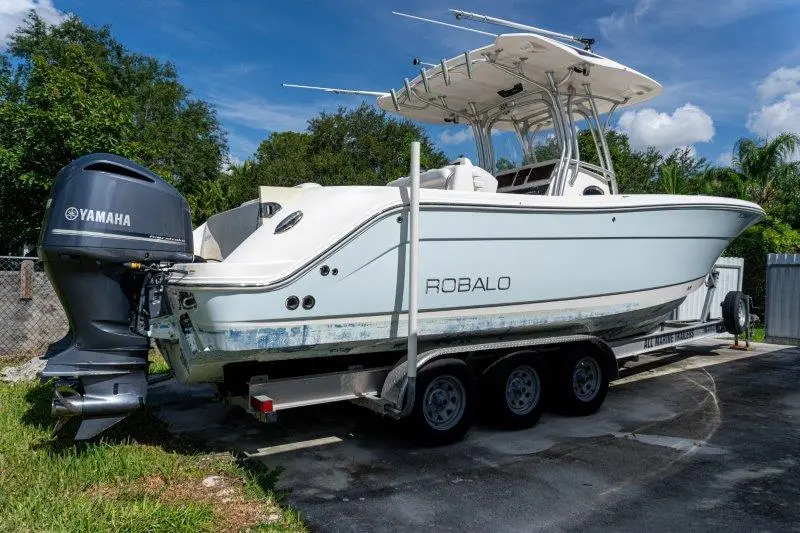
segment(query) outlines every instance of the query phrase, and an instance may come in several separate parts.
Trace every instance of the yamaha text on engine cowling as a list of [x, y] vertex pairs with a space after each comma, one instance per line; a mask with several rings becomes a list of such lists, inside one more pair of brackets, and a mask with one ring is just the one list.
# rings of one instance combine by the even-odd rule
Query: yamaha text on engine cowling
[[90, 438], [117, 422], [142, 405], [146, 399], [149, 339], [145, 335], [148, 317], [161, 313], [161, 291], [170, 264], [191, 262], [193, 257], [192, 229], [188, 204], [177, 190], [149, 170], [127, 159], [109, 154], [93, 154], [75, 160], [59, 172], [52, 188], [40, 237], [39, 253], [68, 317], [70, 332], [59, 344], [68, 346], [48, 359], [43, 376], [56, 379], [52, 411], [62, 422], [74, 416], [83, 417], [76, 439]]

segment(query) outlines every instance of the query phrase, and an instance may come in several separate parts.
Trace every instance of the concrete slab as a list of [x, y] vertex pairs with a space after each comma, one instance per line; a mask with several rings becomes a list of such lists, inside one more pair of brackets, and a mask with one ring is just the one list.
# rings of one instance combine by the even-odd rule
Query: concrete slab
[[407, 442], [389, 421], [348, 403], [287, 411], [277, 424], [261, 425], [242, 412], [216, 402], [209, 387], [186, 388], [170, 381], [152, 388], [151, 402], [161, 405], [160, 416], [178, 433], [189, 435], [213, 446], [245, 452], [282, 471], [280, 486], [291, 491], [286, 501], [297, 508], [315, 531], [407, 531], [425, 528], [453, 531], [526, 531], [541, 529], [617, 530], [621, 529], [708, 530], [796, 529], [800, 523], [800, 365], [800, 348], [759, 344], [752, 353], [728, 350], [728, 342], [716, 339], [639, 360], [624, 368], [599, 414], [577, 419], [546, 415], [534, 429], [503, 433], [478, 423], [463, 442], [444, 448], [420, 449]]

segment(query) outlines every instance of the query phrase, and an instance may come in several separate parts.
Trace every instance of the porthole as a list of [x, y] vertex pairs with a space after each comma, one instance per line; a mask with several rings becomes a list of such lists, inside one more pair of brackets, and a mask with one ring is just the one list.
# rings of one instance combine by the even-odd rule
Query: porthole
[[596, 186], [592, 185], [585, 188], [582, 193], [584, 195], [603, 195], [605, 194], [603, 190]]
[[312, 295], [308, 295], [303, 298], [303, 300], [302, 304], [304, 309], [309, 310], [313, 308], [315, 304], [315, 299]]
[[291, 296], [287, 298], [286, 303], [286, 308], [289, 310], [294, 310], [298, 308], [300, 303], [299, 298], [296, 296]]

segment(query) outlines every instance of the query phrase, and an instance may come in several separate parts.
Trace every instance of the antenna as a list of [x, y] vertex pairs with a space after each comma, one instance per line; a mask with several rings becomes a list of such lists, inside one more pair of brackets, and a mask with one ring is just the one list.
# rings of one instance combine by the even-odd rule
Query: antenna
[[330, 93], [340, 94], [361, 95], [382, 97], [385, 96], [390, 96], [391, 93], [387, 92], [343, 89], [322, 87], [291, 84], [283, 83], [282, 86], [285, 87], [306, 89], [317, 90]]
[[591, 46], [595, 43], [595, 39], [575, 36], [543, 29], [502, 19], [455, 9], [448, 9], [453, 12], [457, 20], [470, 20], [507, 27], [538, 34], [544, 36], [557, 39], [576, 42], [582, 44], [587, 51], [591, 51]]
[[498, 34], [491, 33], [462, 26], [447, 23], [408, 14], [400, 12], [392, 11], [392, 14], [404, 17], [431, 23], [443, 26], [462, 30], [492, 37], [497, 37]]

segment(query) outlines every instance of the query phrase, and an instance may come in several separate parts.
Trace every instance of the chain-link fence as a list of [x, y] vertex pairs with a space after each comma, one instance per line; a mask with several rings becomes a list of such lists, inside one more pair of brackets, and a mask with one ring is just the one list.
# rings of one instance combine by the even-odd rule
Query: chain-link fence
[[68, 321], [58, 298], [44, 270], [41, 262], [35, 257], [14, 257], [0, 256], [0, 360], [14, 358], [30, 357], [43, 354], [49, 344], [61, 338], [68, 330]]

